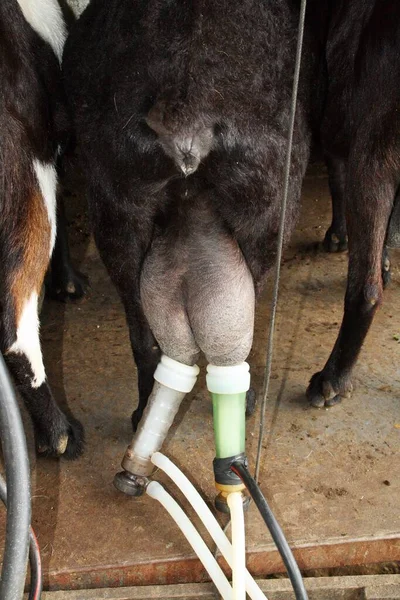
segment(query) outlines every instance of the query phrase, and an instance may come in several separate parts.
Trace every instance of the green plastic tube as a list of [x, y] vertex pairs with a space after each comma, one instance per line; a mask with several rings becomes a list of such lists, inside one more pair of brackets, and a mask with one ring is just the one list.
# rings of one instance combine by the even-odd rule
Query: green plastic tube
[[213, 412], [216, 455], [217, 458], [227, 458], [241, 453], [245, 451], [245, 420], [246, 398], [246, 392], [234, 394], [223, 394], [211, 393], [213, 405]]

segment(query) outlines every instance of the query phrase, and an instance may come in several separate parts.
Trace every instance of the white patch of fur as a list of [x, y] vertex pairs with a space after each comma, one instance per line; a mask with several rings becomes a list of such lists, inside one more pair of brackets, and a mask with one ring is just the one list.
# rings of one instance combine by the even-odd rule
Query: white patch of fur
[[52, 164], [43, 163], [35, 159], [33, 162], [33, 166], [45, 204], [47, 210], [51, 231], [49, 254], [51, 256], [54, 246], [56, 235], [56, 219], [57, 201], [56, 197], [57, 189], [57, 176], [55, 166]]
[[67, 0], [68, 3], [70, 7], [73, 11], [77, 19], [79, 17], [88, 4], [88, 0]]
[[17, 339], [8, 351], [8, 353], [22, 354], [29, 360], [34, 376], [31, 384], [33, 388], [38, 388], [46, 379], [40, 344], [39, 335], [38, 300], [38, 295], [34, 292], [24, 306], [17, 329]]
[[66, 28], [61, 9], [57, 0], [17, 0], [23, 14], [26, 20], [30, 25], [39, 35], [43, 39], [51, 46], [59, 61], [61, 63], [63, 49], [67, 34]]

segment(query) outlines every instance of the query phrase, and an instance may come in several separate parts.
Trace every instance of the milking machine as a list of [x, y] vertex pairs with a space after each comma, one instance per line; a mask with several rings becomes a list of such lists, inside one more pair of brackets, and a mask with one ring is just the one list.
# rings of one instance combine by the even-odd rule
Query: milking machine
[[[213, 463], [215, 484], [218, 494], [215, 500], [216, 508], [225, 513], [230, 513], [232, 525], [232, 545], [215, 518], [190, 481], [169, 459], [159, 452], [184, 396], [194, 388], [199, 371], [199, 367], [185, 365], [164, 355], [155, 372], [155, 384], [139, 428], [127, 450], [122, 462], [124, 471], [116, 475], [114, 482], [118, 489], [131, 496], [140, 496], [145, 493], [160, 502], [179, 526], [206, 569], [224, 600], [244, 599], [247, 592], [253, 600], [266, 599], [259, 587], [246, 569], [245, 546], [244, 509], [251, 499], [243, 493], [247, 488], [268, 527], [281, 555], [293, 584], [297, 598], [307, 598], [299, 570], [285, 538], [256, 482], [249, 473], [245, 447], [245, 423], [246, 393], [250, 387], [249, 366], [245, 361], [237, 365], [225, 366], [208, 365], [207, 370], [207, 387], [212, 397], [216, 456]], [[199, 534], [182, 509], [161, 485], [150, 478], [155, 467], [163, 470], [182, 491], [198, 515], [232, 570], [232, 586]]]

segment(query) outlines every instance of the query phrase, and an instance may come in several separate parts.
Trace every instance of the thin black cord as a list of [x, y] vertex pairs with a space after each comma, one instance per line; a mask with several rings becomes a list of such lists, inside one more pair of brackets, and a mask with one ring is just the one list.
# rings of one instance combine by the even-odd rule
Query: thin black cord
[[271, 309], [271, 319], [269, 329], [267, 348], [267, 355], [264, 379], [258, 442], [254, 480], [259, 481], [259, 476], [261, 456], [265, 425], [265, 417], [269, 388], [272, 364], [275, 325], [279, 290], [281, 264], [282, 256], [286, 213], [289, 187], [291, 160], [296, 109], [300, 72], [305, 20], [306, 0], [302, 0], [301, 5], [298, 32], [298, 37], [293, 85], [290, 121], [285, 170], [284, 191], [281, 212], [277, 248], [277, 254], [275, 268], [275, 279]]
[[7, 513], [5, 546], [0, 585], [0, 599], [5, 600], [21, 600], [23, 595], [28, 557], [29, 537], [31, 514], [30, 476], [29, 463], [24, 430], [14, 390], [2, 355], [0, 353], [0, 435], [6, 473], [7, 497]]
[[30, 590], [28, 600], [40, 600], [41, 598], [43, 587], [43, 580], [41, 558], [39, 544], [35, 532], [31, 526], [30, 535], [30, 545], [29, 556], [31, 577], [30, 584]]
[[283, 533], [257, 483], [243, 463], [235, 462], [231, 468], [242, 480], [250, 494], [267, 526], [281, 556], [287, 570], [297, 600], [308, 600], [308, 596], [305, 588], [299, 568]]

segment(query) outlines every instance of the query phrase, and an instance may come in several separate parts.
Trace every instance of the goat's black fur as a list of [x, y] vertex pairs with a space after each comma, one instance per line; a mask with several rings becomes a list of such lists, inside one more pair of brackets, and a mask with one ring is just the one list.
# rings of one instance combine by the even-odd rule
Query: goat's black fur
[[[334, 2], [325, 1], [324, 28], [328, 22], [325, 56], [327, 80], [328, 84], [325, 108], [321, 131], [323, 148], [328, 161], [333, 207], [333, 220], [325, 239], [329, 250], [345, 249], [348, 236], [349, 256], [349, 270], [343, 322], [333, 351], [323, 370], [312, 378], [308, 392], [312, 404], [319, 406], [334, 404], [351, 392], [350, 375], [374, 315], [382, 300], [382, 289], [388, 278], [388, 258], [384, 247], [391, 212], [395, 224], [398, 213], [394, 208], [400, 181], [400, 118], [398, 108], [400, 100], [399, 84], [400, 78], [400, 4], [394, 0], [383, 2], [376, 0], [341, 0]], [[315, 34], [320, 30], [317, 19], [313, 24]]]

